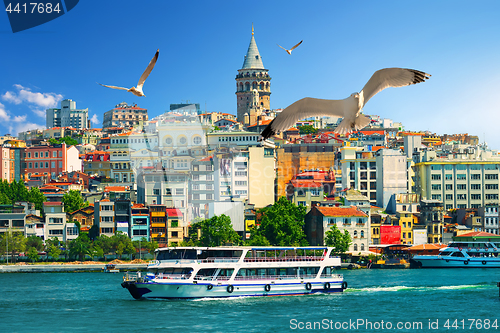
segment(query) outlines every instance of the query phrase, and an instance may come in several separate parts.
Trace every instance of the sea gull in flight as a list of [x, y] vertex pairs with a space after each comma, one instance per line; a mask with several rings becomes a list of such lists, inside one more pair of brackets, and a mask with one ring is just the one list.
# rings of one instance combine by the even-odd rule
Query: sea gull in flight
[[106, 85], [98, 83], [102, 86], [115, 89], [125, 90], [130, 92], [137, 96], [141, 97], [142, 96], [146, 97], [145, 96], [143, 92], [143, 86], [145, 81], [151, 72], [155, 65], [158, 58], [159, 53], [159, 49], [158, 49], [147, 67], [141, 76], [138, 82], [137, 87], [127, 88], [115, 86]]
[[345, 134], [355, 130], [362, 129], [370, 123], [370, 118], [361, 113], [364, 106], [374, 95], [386, 88], [391, 87], [400, 87], [420, 83], [428, 79], [431, 75], [424, 72], [412, 69], [400, 68], [387, 68], [376, 71], [360, 92], [351, 94], [348, 98], [341, 100], [335, 100], [319, 99], [306, 97], [295, 102], [283, 110], [262, 132], [261, 136], [266, 139], [275, 134], [288, 129], [293, 126], [299, 120], [311, 117], [336, 116], [344, 118], [334, 132], [341, 134]]
[[304, 41], [302, 40], [290, 49], [289, 50], [283, 47], [278, 44], [277, 45], [284, 50], [290, 55], [292, 54], [290, 53]]

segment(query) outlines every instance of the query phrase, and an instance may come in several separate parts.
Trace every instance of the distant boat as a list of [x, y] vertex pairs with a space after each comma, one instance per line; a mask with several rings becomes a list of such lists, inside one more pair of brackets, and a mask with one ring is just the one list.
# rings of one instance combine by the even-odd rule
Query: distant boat
[[433, 255], [414, 255], [411, 261], [411, 266], [417, 268], [439, 268], [443, 267], [452, 268], [500, 268], [500, 243], [488, 241], [454, 241], [445, 248], [439, 249], [439, 254]]
[[107, 273], [117, 273], [121, 271], [116, 267], [116, 265], [115, 264], [106, 264], [103, 269], [104, 272]]
[[125, 274], [122, 287], [127, 289], [135, 299], [149, 298], [204, 298], [258, 296], [301, 295], [307, 294], [341, 292], [348, 287], [342, 275], [335, 273], [341, 264], [340, 258], [332, 254], [332, 247], [215, 247], [211, 248], [201, 247], [178, 247], [156, 249], [156, 260], [148, 265], [147, 274], [143, 276], [140, 272], [133, 274]]

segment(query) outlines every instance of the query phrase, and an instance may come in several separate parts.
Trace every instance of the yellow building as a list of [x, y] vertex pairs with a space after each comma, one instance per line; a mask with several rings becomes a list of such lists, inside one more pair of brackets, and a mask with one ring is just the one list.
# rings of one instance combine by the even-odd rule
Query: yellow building
[[400, 228], [401, 226], [401, 235], [400, 237], [402, 244], [413, 244], [413, 232], [414, 216], [411, 212], [405, 211], [400, 211], [402, 212], [397, 212], [396, 215], [398, 219]]

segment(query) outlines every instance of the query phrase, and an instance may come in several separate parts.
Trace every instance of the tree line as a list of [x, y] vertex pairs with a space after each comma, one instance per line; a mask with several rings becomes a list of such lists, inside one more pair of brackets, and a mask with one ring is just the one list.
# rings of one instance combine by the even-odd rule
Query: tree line
[[[49, 261], [76, 260], [83, 261], [88, 257], [93, 260], [106, 260], [106, 256], [116, 256], [120, 258], [125, 255], [130, 259], [137, 256], [137, 252], [154, 254], [155, 249], [158, 248], [158, 243], [154, 241], [148, 241], [145, 237], [140, 241], [132, 241], [126, 234], [119, 232], [112, 236], [101, 235], [92, 240], [87, 233], [81, 233], [76, 239], [66, 242], [60, 241], [55, 237], [46, 240], [45, 245], [41, 237], [33, 236], [26, 237], [20, 232], [7, 233], [0, 234], [0, 253], [10, 255], [11, 260], [16, 261], [18, 255], [24, 252], [26, 256], [33, 262], [40, 261]], [[40, 255], [41, 252], [45, 252], [45, 255]]]

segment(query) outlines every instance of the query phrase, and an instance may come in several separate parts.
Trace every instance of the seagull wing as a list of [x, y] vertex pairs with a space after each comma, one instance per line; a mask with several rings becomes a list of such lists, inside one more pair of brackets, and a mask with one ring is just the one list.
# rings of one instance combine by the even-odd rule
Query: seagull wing
[[387, 69], [382, 69], [375, 72], [363, 88], [361, 92], [364, 101], [363, 106], [376, 94], [386, 88], [391, 87], [400, 87], [419, 83], [423, 82], [431, 76], [431, 75], [424, 72], [412, 69], [400, 68], [385, 68]]
[[343, 100], [332, 100], [309, 98], [304, 98], [295, 102], [286, 108], [265, 128], [261, 134], [264, 139], [265, 139], [279, 132], [286, 130], [295, 125], [297, 121], [305, 118], [323, 116], [333, 116], [344, 117], [344, 109]]
[[158, 48], [154, 56], [145, 70], [141, 76], [137, 85], [137, 89], [138, 88], [142, 87], [145, 81], [151, 72], [155, 65], [159, 55], [159, 50]]
[[279, 47], [286, 51], [289, 51], [287, 49], [278, 44], [277, 44]]
[[294, 49], [300, 45], [303, 41], [302, 39], [301, 41], [291, 48], [290, 51], [294, 50]]
[[98, 83], [99, 85], [110, 88], [124, 90], [128, 91], [130, 89], [128, 88], [121, 87], [115, 86], [105, 85]]

